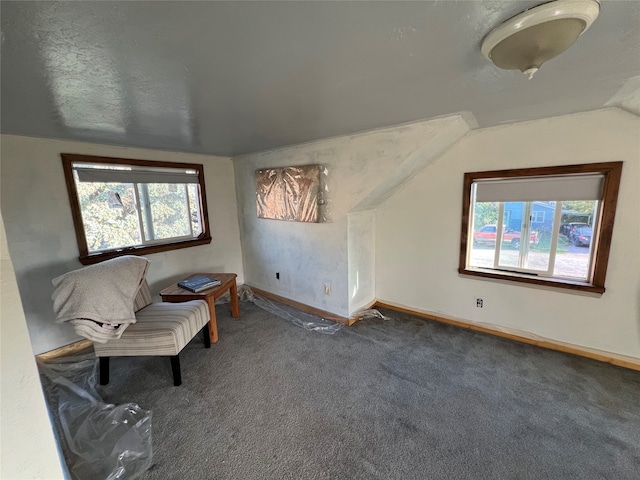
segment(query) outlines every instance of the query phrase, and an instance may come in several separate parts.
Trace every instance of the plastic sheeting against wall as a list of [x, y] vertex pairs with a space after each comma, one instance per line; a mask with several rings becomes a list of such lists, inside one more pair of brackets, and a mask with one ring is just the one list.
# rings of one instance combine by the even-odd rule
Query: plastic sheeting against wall
[[[304, 329], [320, 333], [333, 335], [342, 329], [345, 325], [320, 316], [307, 313], [293, 307], [273, 301], [253, 292], [249, 287], [245, 285], [238, 286], [238, 295], [241, 301], [245, 301], [253, 303], [257, 306]], [[369, 309], [361, 311], [354, 315], [357, 320], [361, 320], [369, 318], [388, 319], [382, 313], [374, 309]], [[216, 303], [228, 303], [230, 300], [228, 293], [216, 299]]]
[[314, 223], [326, 221], [325, 208], [325, 198], [327, 169], [319, 165], [302, 166], [260, 169], [255, 171], [257, 216], [261, 218]]
[[152, 465], [151, 424], [151, 412], [142, 409], [136, 404], [115, 405], [104, 403], [95, 389], [98, 359], [91, 354], [38, 361], [43, 386], [68, 470], [73, 480], [109, 480], [138, 478]]

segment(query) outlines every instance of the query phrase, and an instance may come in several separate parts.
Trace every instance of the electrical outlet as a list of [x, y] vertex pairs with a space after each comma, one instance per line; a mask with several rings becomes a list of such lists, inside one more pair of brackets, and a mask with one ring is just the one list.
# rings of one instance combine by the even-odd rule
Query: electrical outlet
[[280, 273], [278, 272], [276, 272], [276, 279], [279, 280], [280, 278]]
[[479, 308], [483, 308], [483, 299], [481, 298], [477, 298], [476, 301], [476, 306]]
[[331, 284], [329, 283], [325, 283], [324, 286], [324, 291], [326, 295], [330, 295], [331, 293]]

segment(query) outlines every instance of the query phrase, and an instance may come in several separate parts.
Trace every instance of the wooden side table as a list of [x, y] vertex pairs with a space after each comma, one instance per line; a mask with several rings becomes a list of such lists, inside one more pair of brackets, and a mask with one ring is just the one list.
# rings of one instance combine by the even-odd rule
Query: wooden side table
[[237, 291], [236, 279], [237, 275], [232, 273], [196, 273], [184, 278], [186, 279], [194, 277], [199, 275], [203, 275], [220, 280], [221, 284], [217, 286], [195, 293], [180, 287], [176, 283], [162, 290], [160, 294], [163, 302], [167, 302], [176, 303], [199, 299], [205, 300], [208, 304], [210, 314], [209, 329], [211, 342], [215, 344], [218, 340], [217, 323], [215, 309], [215, 299], [221, 296], [228, 290], [231, 298], [231, 313], [234, 318], [239, 318], [239, 301]]

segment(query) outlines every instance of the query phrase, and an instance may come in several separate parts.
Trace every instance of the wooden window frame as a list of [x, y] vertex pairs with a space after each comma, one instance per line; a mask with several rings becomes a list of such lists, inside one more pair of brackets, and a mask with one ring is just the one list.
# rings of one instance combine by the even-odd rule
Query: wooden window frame
[[[622, 169], [623, 162], [609, 162], [605, 163], [597, 163], [489, 171], [464, 173], [461, 233], [458, 273], [463, 275], [551, 287], [601, 294], [605, 292], [605, 282]], [[598, 222], [599, 228], [596, 236], [591, 240], [594, 250], [590, 279], [584, 282], [550, 277], [533, 277], [507, 272], [471, 269], [467, 268], [467, 252], [472, 232], [470, 226], [470, 215], [472, 199], [472, 186], [475, 181], [493, 179], [514, 179], [522, 177], [550, 176], [584, 174], [599, 173], [605, 175]]]
[[[79, 260], [84, 266], [124, 255], [144, 255], [163, 252], [211, 243], [205, 185], [203, 164], [196, 164], [134, 159], [130, 159], [62, 153], [61, 155], [66, 184], [79, 252]], [[193, 239], [147, 245], [133, 246], [91, 253], [88, 248], [77, 190], [73, 174], [73, 163], [82, 163], [136, 166], [185, 169], [191, 169], [196, 171], [198, 175], [201, 219], [203, 231], [199, 236]]]

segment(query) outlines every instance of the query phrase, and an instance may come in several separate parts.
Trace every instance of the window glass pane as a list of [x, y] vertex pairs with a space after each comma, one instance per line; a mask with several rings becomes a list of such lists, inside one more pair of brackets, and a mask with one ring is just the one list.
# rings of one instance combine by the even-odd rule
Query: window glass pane
[[76, 184], [88, 250], [92, 252], [136, 245], [141, 243], [140, 228], [136, 208], [133, 184], [113, 183], [93, 183], [77, 182]]
[[553, 274], [557, 276], [579, 279], [589, 279], [589, 271], [592, 249], [592, 242], [594, 223], [598, 206], [598, 201], [564, 201], [562, 205], [562, 213], [555, 264]]
[[[532, 202], [505, 202], [504, 206], [505, 216], [501, 247], [499, 258], [499, 266], [528, 270], [544, 273], [548, 272], [551, 259], [551, 249], [553, 238], [553, 224], [556, 208], [556, 202], [536, 201]], [[528, 242], [524, 243], [522, 238], [528, 238]]]
[[178, 237], [191, 236], [191, 214], [185, 184], [166, 184], [148, 184], [140, 185], [140, 194], [142, 206], [142, 217], [146, 240], [150, 241]]
[[469, 258], [469, 265], [473, 267], [493, 268], [494, 264], [497, 232], [497, 223], [499, 212], [499, 202], [478, 202], [473, 207], [473, 223], [472, 227], [473, 235], [473, 242]]
[[532, 270], [548, 273], [551, 260], [551, 250], [553, 242], [554, 222], [557, 206], [557, 202], [545, 201], [536, 201], [530, 203], [531, 215], [531, 219], [529, 231], [529, 239], [528, 252], [525, 264], [525, 268]]
[[[481, 202], [474, 205], [473, 245], [470, 250], [469, 267], [492, 268], [512, 270], [534, 271], [540, 274], [583, 280], [589, 278], [591, 254], [592, 223], [597, 214], [597, 201], [569, 201], [563, 202], [536, 201], [530, 202]], [[557, 208], [562, 208], [560, 228], [556, 231], [554, 224]], [[501, 204], [503, 209], [502, 230], [499, 234], [500, 224], [497, 220]], [[555, 254], [553, 256], [554, 234], [557, 234]], [[528, 244], [523, 245], [522, 236], [528, 236]], [[496, 238], [501, 238], [500, 242], [496, 246]], [[498, 249], [496, 262], [496, 248]]]
[[525, 205], [525, 202], [505, 202], [503, 220], [499, 258], [499, 266], [515, 268], [519, 267], [521, 263], [520, 242], [521, 244], [521, 227]]
[[203, 230], [201, 222], [201, 217], [199, 200], [199, 190], [198, 185], [194, 184], [187, 185], [187, 189], [189, 200], [189, 206], [191, 214], [191, 220], [193, 232], [193, 236], [196, 237], [202, 234]]

